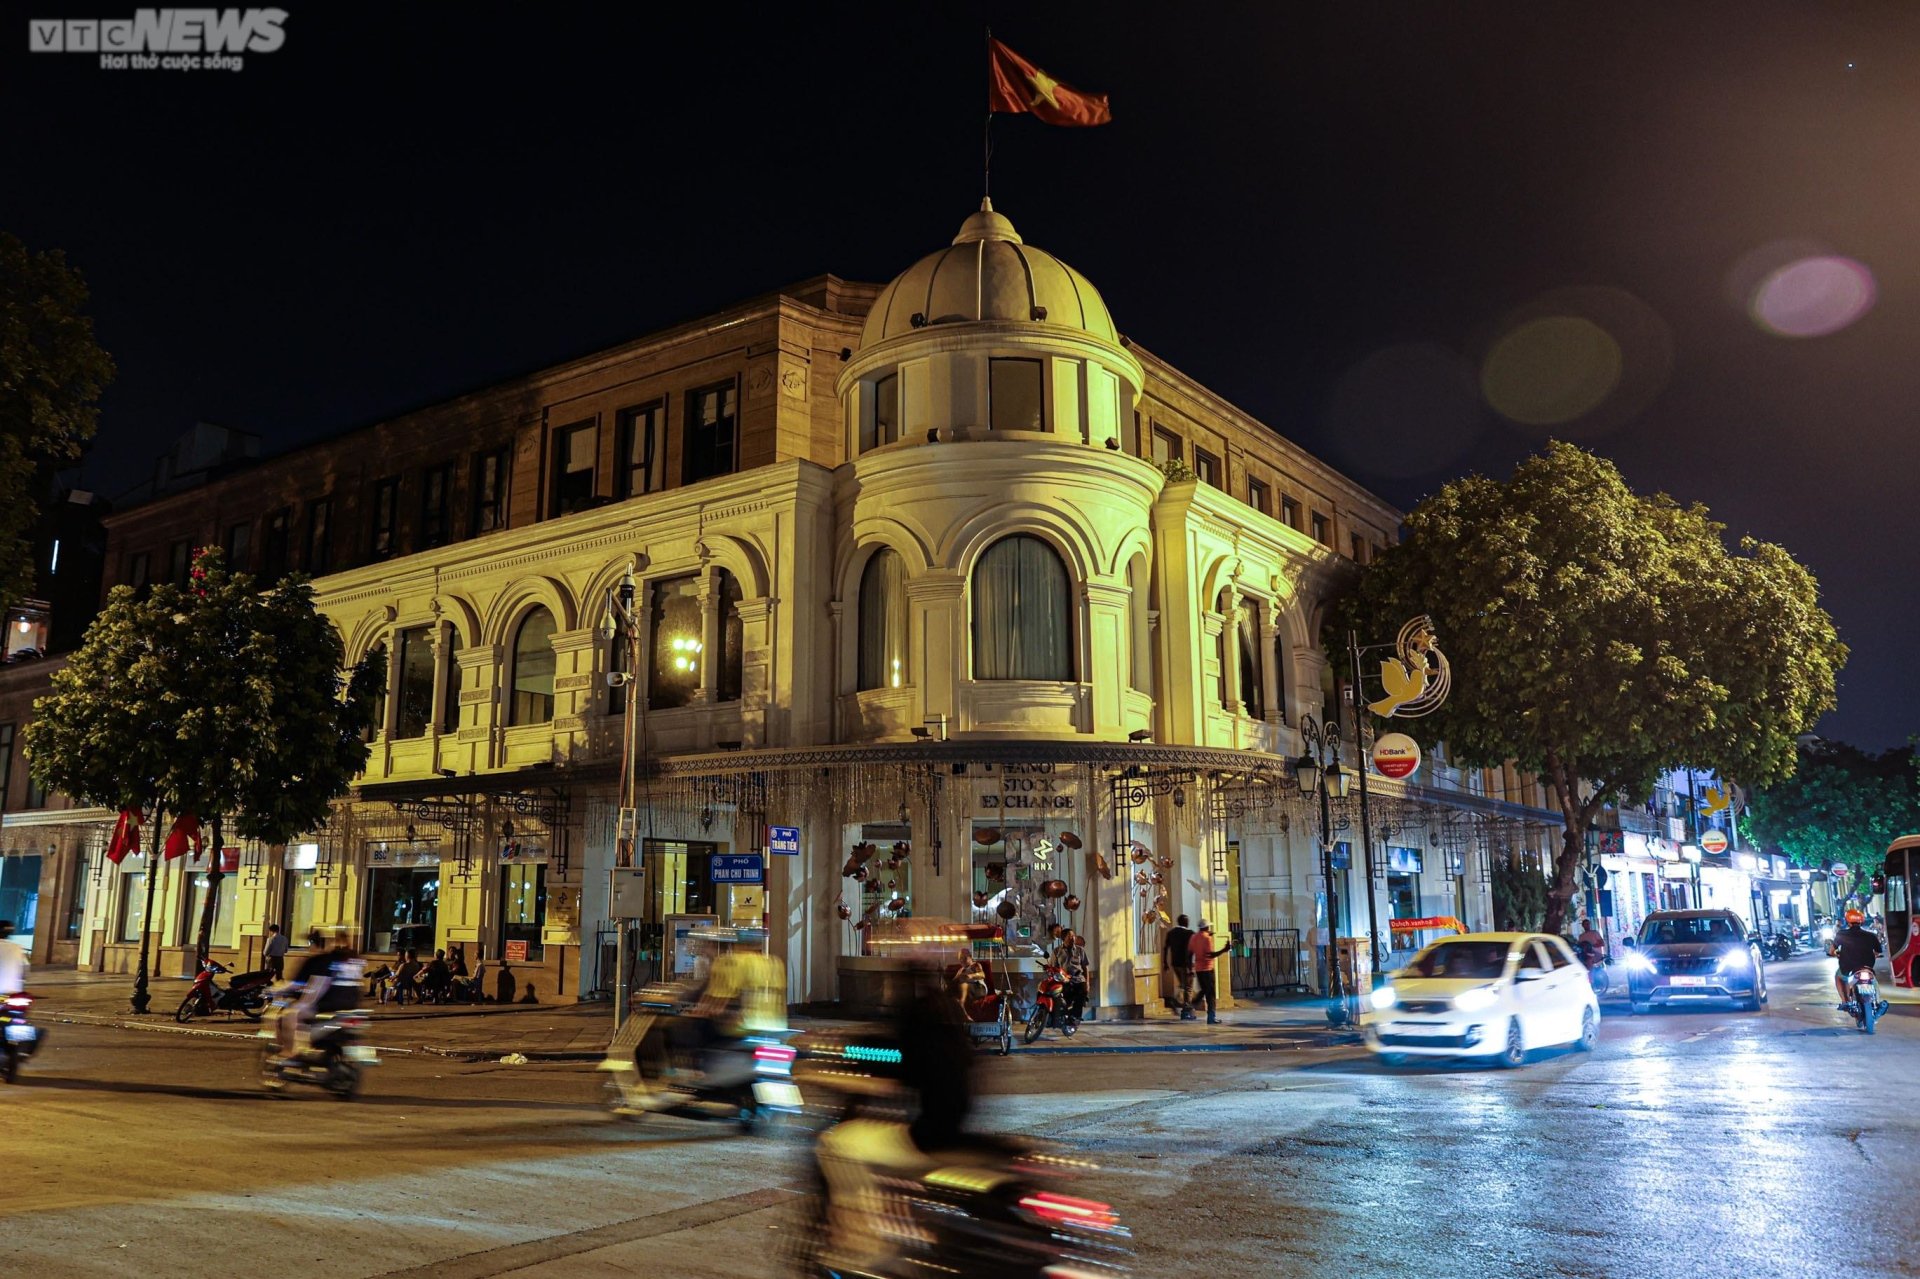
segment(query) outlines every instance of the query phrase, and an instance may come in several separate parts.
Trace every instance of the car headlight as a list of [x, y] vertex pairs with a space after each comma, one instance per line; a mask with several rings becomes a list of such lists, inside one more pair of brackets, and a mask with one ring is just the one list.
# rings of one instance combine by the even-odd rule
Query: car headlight
[[1389, 1009], [1397, 1005], [1397, 995], [1392, 985], [1385, 985], [1371, 992], [1367, 997], [1367, 1003], [1369, 1008], [1375, 1011]]
[[1624, 960], [1625, 967], [1631, 972], [1650, 974], [1657, 972], [1657, 966], [1653, 959], [1642, 953], [1635, 951], [1627, 954]]
[[1492, 987], [1482, 986], [1469, 989], [1454, 997], [1453, 1002], [1455, 1008], [1464, 1011], [1473, 1011], [1493, 1006], [1497, 997]]
[[1721, 971], [1742, 971], [1751, 967], [1751, 958], [1748, 952], [1743, 949], [1726, 952], [1719, 960], [1718, 967]]

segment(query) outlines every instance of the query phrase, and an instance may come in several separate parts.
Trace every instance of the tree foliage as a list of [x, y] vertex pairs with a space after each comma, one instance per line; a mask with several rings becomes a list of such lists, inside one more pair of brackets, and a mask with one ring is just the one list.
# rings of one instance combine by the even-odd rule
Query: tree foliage
[[[203, 816], [212, 827], [210, 879], [217, 890], [225, 823], [231, 818], [240, 836], [281, 844], [318, 824], [364, 765], [369, 750], [361, 738], [385, 672], [366, 662], [343, 676], [344, 647], [330, 622], [314, 610], [311, 587], [296, 576], [262, 593], [245, 574], [228, 573], [217, 550], [198, 554], [189, 586], [157, 585], [146, 598], [118, 586], [66, 667], [52, 676], [52, 693], [38, 701], [23, 740], [34, 779], [85, 803]], [[210, 890], [198, 934], [200, 955], [206, 954], [217, 894]]]
[[1510, 759], [1552, 785], [1565, 820], [1563, 846], [1555, 862], [1544, 927], [1561, 929], [1590, 823], [1609, 800], [1642, 800], [1665, 768], [1693, 764], [1755, 788], [1787, 774], [1794, 764], [1794, 739], [1834, 702], [1835, 676], [1847, 657], [1809, 572], [1780, 547], [1744, 538], [1733, 548], [1704, 508], [1633, 493], [1612, 463], [1570, 445], [1557, 443], [1521, 463], [1504, 483], [1476, 474], [1450, 483], [1408, 515], [1405, 541], [1386, 550], [1363, 576], [1340, 619], [1370, 637], [1390, 636], [1411, 615], [1429, 614], [1452, 664], [1453, 688], [1447, 703], [1413, 729], [1466, 765], [1493, 766]]
[[83, 313], [89, 295], [83, 281], [58, 252], [33, 253], [16, 237], [0, 232], [0, 604], [18, 600], [32, 592], [34, 577], [31, 535], [37, 520], [41, 481], [47, 472], [75, 462], [96, 428], [96, 401], [115, 371], [111, 360], [94, 339], [91, 320]]
[[1874, 755], [1844, 743], [1812, 739], [1799, 746], [1796, 772], [1750, 794], [1744, 827], [1750, 839], [1764, 847], [1777, 848], [1799, 865], [1824, 869], [1843, 862], [1857, 870], [1877, 870], [1891, 841], [1901, 835], [1920, 833], [1920, 779], [1916, 779], [1914, 752], [1909, 746]]
[[1541, 861], [1529, 852], [1511, 850], [1491, 854], [1491, 891], [1494, 928], [1498, 931], [1535, 931], [1541, 928], [1547, 905], [1547, 884]]

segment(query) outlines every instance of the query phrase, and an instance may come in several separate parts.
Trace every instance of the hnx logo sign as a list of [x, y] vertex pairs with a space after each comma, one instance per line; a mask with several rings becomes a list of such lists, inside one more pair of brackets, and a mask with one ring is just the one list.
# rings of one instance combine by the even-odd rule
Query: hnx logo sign
[[129, 19], [99, 20], [29, 19], [29, 46], [33, 53], [65, 53], [97, 56], [102, 70], [242, 70], [242, 52], [272, 53], [284, 46], [287, 11], [277, 8], [256, 9], [140, 9]]

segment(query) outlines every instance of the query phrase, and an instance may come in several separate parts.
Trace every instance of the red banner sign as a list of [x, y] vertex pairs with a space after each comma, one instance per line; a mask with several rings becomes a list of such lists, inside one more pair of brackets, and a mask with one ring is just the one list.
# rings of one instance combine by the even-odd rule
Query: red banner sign
[[1467, 931], [1459, 919], [1452, 917], [1420, 917], [1418, 918], [1397, 918], [1390, 920], [1390, 929], [1395, 933], [1427, 930], [1450, 929], [1463, 933]]
[[504, 953], [504, 959], [509, 963], [518, 962], [523, 963], [527, 961], [528, 943], [524, 940], [510, 940], [505, 942]]

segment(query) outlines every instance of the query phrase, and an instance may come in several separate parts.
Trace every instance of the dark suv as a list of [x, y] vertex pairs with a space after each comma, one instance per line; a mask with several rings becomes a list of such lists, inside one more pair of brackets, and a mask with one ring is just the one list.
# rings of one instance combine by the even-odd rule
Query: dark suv
[[1733, 1001], [1746, 1010], [1758, 1010], [1768, 998], [1760, 951], [1739, 917], [1728, 910], [1658, 911], [1645, 919], [1638, 938], [1624, 941], [1630, 952], [1624, 961], [1633, 1013], [1644, 1013], [1656, 1005], [1688, 1004], [1709, 1001]]

